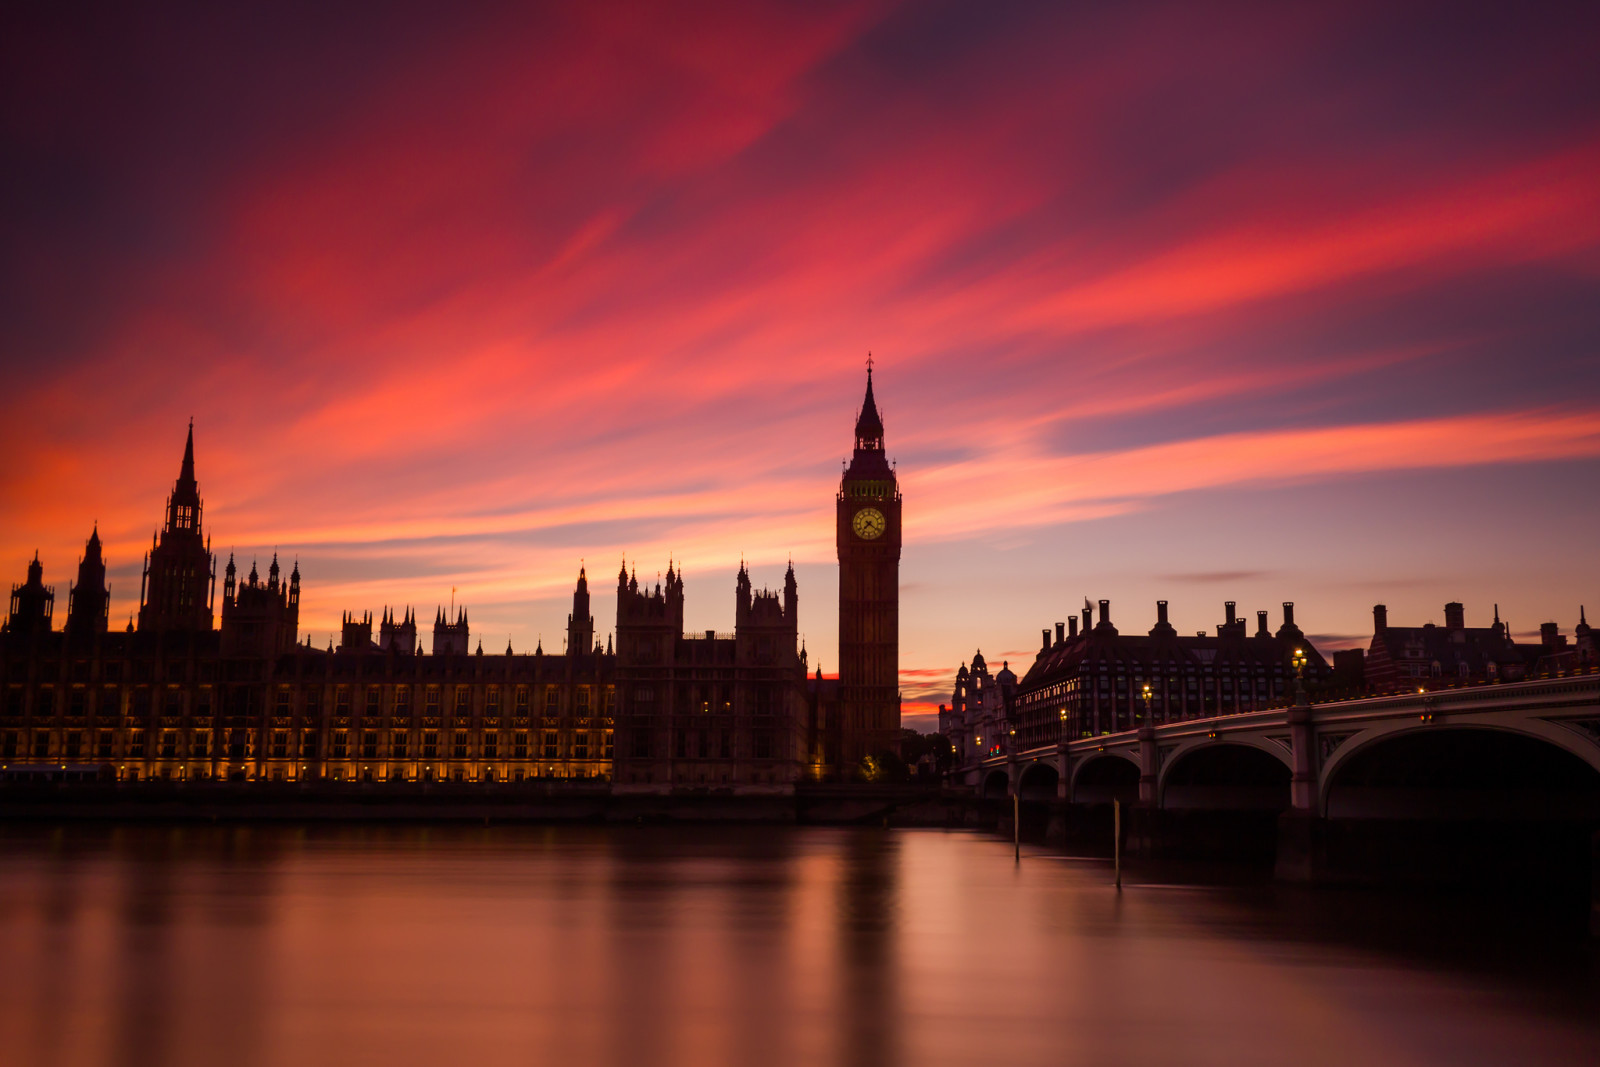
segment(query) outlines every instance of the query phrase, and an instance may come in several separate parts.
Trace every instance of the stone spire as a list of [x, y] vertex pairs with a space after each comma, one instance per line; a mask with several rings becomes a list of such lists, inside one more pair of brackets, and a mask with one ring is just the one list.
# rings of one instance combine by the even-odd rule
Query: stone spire
[[869, 354], [867, 365], [867, 382], [865, 396], [855, 429], [856, 449], [881, 452], [883, 448], [884, 427], [874, 398], [872, 378], [872, 361]]

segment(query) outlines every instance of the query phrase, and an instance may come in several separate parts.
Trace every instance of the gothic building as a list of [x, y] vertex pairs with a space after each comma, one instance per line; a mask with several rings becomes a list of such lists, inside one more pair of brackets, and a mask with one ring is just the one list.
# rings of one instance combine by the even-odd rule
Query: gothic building
[[806, 653], [798, 644], [799, 589], [791, 566], [780, 591], [756, 590], [742, 564], [735, 580], [735, 632], [684, 632], [683, 572], [670, 564], [664, 585], [646, 589], [626, 569], [618, 576], [615, 645], [597, 640], [586, 573], [579, 570], [563, 653], [472, 650], [467, 608], [437, 609], [430, 654], [422, 654], [413, 610], [384, 608], [375, 641], [371, 611], [344, 613], [338, 647], [313, 648], [298, 635], [301, 577], [297, 562], [286, 578], [275, 555], [263, 580], [254, 561], [243, 579], [230, 556], [218, 605], [196, 474], [192, 422], [163, 525], [146, 556], [137, 619], [125, 632], [108, 628], [110, 593], [98, 530], [87, 540], [63, 631], [53, 630], [54, 596], [37, 555], [12, 593], [0, 640], [0, 777], [93, 777], [123, 780], [381, 781], [610, 782], [620, 791], [790, 791], [799, 779], [854, 775], [864, 755], [893, 748], [898, 739], [897, 611], [900, 499], [884, 450], [870, 375], [854, 455], [838, 495], [841, 578], [841, 680], [807, 679]]
[[836, 541], [839, 564], [839, 672], [836, 716], [825, 742], [831, 761], [847, 775], [866, 758], [899, 749], [900, 701], [898, 670], [898, 569], [902, 543], [902, 500], [894, 470], [885, 456], [883, 424], [874, 398], [870, 360], [865, 397], [856, 425], [853, 457], [842, 478], [836, 501]]
[[108, 629], [110, 597], [101, 545], [96, 524], [86, 545], [85, 552], [79, 563], [77, 581], [69, 587], [69, 604], [66, 630], [81, 642]]
[[202, 528], [202, 505], [195, 476], [193, 428], [191, 420], [180, 473], [167, 504], [165, 525], [152, 539], [152, 548], [146, 557], [139, 612], [139, 628], [145, 630], [209, 631], [213, 629], [214, 561]]
[[26, 581], [22, 584], [12, 586], [7, 624], [8, 631], [21, 637], [50, 632], [54, 608], [54, 588], [43, 584], [43, 568], [36, 552], [33, 560], [28, 564]]
[[798, 591], [792, 565], [781, 593], [752, 589], [749, 573], [742, 564], [735, 583], [735, 632], [684, 632], [683, 573], [669, 563], [664, 586], [642, 587], [624, 565], [618, 574], [615, 679], [619, 698], [616, 721], [622, 744], [616, 756], [615, 779], [618, 791], [667, 791], [677, 789], [731, 789], [749, 792], [789, 789], [801, 778], [807, 759], [806, 656], [798, 646]]

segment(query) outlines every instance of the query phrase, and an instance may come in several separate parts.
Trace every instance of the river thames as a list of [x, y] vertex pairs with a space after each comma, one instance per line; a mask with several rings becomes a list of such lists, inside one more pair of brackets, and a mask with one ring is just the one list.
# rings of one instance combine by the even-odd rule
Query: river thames
[[1018, 864], [1008, 843], [966, 832], [810, 828], [31, 826], [0, 831], [0, 1057], [14, 1065], [619, 1064], [1219, 1064], [1223, 1065], [1600, 1063], [1600, 965], [1593, 941], [1467, 901], [1424, 901], [1258, 885], [1129, 884], [1119, 895], [1104, 861], [1025, 849]]

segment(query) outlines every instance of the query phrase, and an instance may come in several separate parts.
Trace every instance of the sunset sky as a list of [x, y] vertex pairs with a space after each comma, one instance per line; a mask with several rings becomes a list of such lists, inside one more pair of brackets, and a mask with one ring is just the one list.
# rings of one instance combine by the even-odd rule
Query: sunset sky
[[426, 624], [454, 587], [487, 651], [560, 647], [580, 559], [594, 581], [597, 630], [611, 629], [618, 560], [637, 561], [641, 580], [682, 562], [690, 630], [731, 630], [739, 558], [774, 587], [793, 558], [811, 661], [836, 669], [833, 501], [869, 352], [907, 504], [900, 643], [909, 724], [924, 727], [963, 659], [1029, 660], [1042, 628], [1103, 596], [1123, 629], [1147, 630], [1163, 597], [1180, 632], [1213, 628], [1229, 598], [1247, 613], [1295, 600], [1300, 624], [1327, 648], [1366, 642], [1376, 601], [1400, 624], [1440, 621], [1445, 600], [1465, 601], [1469, 625], [1487, 625], [1494, 602], [1518, 633], [1600, 609], [1600, 5], [1217, 4], [743, 3], [339, 6], [113, 5], [89, 15], [54, 4], [0, 24], [0, 564], [14, 583], [38, 549], [64, 618], [67, 584], [94, 522], [108, 544], [115, 627], [136, 609], [140, 567], [193, 420], [206, 525], [222, 558], [299, 560], [305, 590], [300, 629], [324, 645], [343, 611], [412, 605]]

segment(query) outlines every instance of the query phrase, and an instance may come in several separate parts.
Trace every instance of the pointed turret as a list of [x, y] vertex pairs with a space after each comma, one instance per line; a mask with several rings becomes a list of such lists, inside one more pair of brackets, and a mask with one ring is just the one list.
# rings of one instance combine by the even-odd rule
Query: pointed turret
[[192, 416], [189, 421], [185, 449], [178, 481], [178, 487], [196, 487], [194, 455], [193, 422]]
[[13, 585], [10, 602], [10, 614], [6, 626], [7, 630], [14, 634], [48, 633], [52, 627], [54, 596], [53, 588], [45, 586], [42, 581], [43, 568], [37, 550], [34, 557], [27, 567], [27, 581], [21, 585]]
[[736, 629], [743, 628], [749, 624], [752, 599], [752, 587], [748, 571], [742, 559], [736, 578], [736, 610], [735, 617]]
[[590, 608], [590, 599], [586, 575], [586, 568], [580, 563], [580, 571], [575, 588], [573, 600], [573, 609], [568, 618], [567, 645], [568, 652], [576, 654], [589, 651], [594, 644], [594, 622]]
[[433, 636], [432, 650], [433, 655], [452, 654], [466, 655], [469, 650], [470, 630], [467, 610], [463, 607], [456, 609], [455, 621], [451, 623], [449, 614], [441, 607], [437, 610]]
[[869, 359], [865, 396], [855, 429], [856, 449], [882, 451], [883, 447], [884, 427], [876, 404], [873, 388], [871, 363]]
[[201, 503], [195, 473], [193, 422], [189, 424], [181, 470], [169, 497], [166, 522], [156, 538], [145, 569], [139, 616], [139, 629], [163, 630], [168, 629], [206, 631], [213, 628], [214, 563], [201, 525]]
[[108, 630], [109, 588], [105, 580], [106, 570], [96, 523], [79, 565], [76, 583], [69, 587], [69, 604], [66, 629], [77, 636], [104, 632]]
[[192, 418], [189, 424], [184, 453], [179, 474], [170, 497], [166, 532], [191, 531], [197, 535], [200, 531], [200, 501], [195, 471], [193, 424]]

